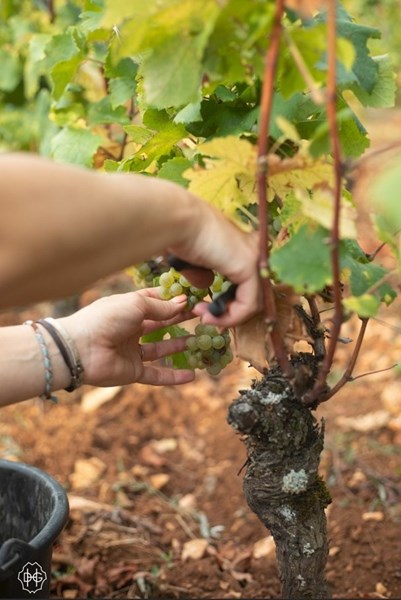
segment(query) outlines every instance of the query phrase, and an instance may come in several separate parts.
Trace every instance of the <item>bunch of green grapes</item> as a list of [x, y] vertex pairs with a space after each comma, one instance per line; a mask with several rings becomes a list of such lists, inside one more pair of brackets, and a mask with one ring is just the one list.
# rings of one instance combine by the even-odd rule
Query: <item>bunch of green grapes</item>
[[214, 299], [215, 298], [222, 293], [226, 291], [230, 286], [231, 285], [230, 281], [226, 280], [223, 276], [218, 273], [216, 273], [214, 277], [214, 279], [210, 287], [210, 289], [212, 293], [212, 298]]
[[154, 287], [155, 283], [155, 279], [168, 269], [167, 265], [161, 260], [149, 260], [138, 264], [131, 268], [127, 269], [127, 273], [132, 276], [135, 282], [138, 287]]
[[160, 291], [160, 297], [165, 300], [167, 300], [185, 293], [188, 299], [187, 303], [189, 309], [190, 309], [208, 295], [209, 291], [208, 289], [198, 288], [192, 285], [186, 278], [186, 277], [171, 267], [169, 270], [161, 274], [159, 279]]
[[228, 365], [233, 360], [233, 354], [230, 348], [230, 336], [227, 330], [221, 333], [219, 333], [215, 326], [199, 323], [195, 329], [195, 335], [188, 337], [186, 344], [187, 349], [186, 353], [188, 364], [191, 368], [205, 369], [211, 375], [218, 375], [222, 369]]

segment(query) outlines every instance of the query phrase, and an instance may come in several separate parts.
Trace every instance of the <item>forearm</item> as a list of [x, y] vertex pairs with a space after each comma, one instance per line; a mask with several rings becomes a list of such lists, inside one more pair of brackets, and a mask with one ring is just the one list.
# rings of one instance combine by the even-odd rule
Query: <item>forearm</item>
[[61, 297], [80, 291], [83, 287], [104, 276], [159, 253], [191, 236], [191, 227], [199, 221], [200, 201], [191, 202], [192, 198], [186, 191], [168, 182], [137, 175], [108, 175], [57, 164], [30, 155], [2, 155], [0, 159], [1, 200], [0, 239], [0, 308], [47, 298]]
[[[0, 406], [1, 406], [33, 398], [43, 394], [45, 387], [45, 370], [43, 358], [39, 344], [31, 327], [26, 325], [0, 328]], [[42, 327], [41, 331], [47, 346], [52, 368], [53, 378], [52, 390], [61, 389], [69, 385], [71, 377], [67, 368], [55, 344], [47, 332]]]

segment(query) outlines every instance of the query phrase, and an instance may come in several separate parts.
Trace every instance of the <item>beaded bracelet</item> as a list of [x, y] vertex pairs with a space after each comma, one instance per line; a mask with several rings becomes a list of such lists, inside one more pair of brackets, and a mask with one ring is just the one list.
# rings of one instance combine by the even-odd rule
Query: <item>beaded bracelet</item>
[[52, 318], [48, 318], [44, 319], [41, 319], [35, 322], [46, 329], [53, 339], [57, 346], [71, 375], [71, 383], [65, 390], [69, 392], [73, 391], [82, 385], [82, 381], [84, 369], [82, 365], [78, 351], [74, 342], [67, 332], [58, 321]]
[[22, 324], [27, 325], [32, 327], [36, 338], [39, 344], [43, 360], [44, 367], [45, 371], [45, 388], [43, 393], [40, 397], [41, 400], [45, 400], [48, 399], [56, 403], [58, 399], [52, 395], [53, 372], [52, 365], [47, 346], [44, 338], [37, 325], [31, 320], [27, 320]]

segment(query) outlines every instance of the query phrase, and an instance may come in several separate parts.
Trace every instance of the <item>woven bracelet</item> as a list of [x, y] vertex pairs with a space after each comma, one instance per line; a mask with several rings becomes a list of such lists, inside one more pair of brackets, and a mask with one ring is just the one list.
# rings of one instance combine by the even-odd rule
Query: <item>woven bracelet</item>
[[36, 323], [31, 320], [28, 320], [23, 323], [25, 325], [31, 326], [33, 330], [41, 351], [45, 372], [45, 388], [43, 393], [40, 397], [41, 400], [45, 400], [48, 399], [56, 403], [57, 403], [57, 398], [51, 394], [52, 390], [53, 378], [53, 372], [51, 360], [45, 340]]
[[82, 379], [84, 370], [75, 344], [69, 335], [56, 319], [48, 318], [45, 319], [41, 319], [36, 322], [45, 328], [51, 336], [58, 348], [71, 375], [71, 383], [65, 390], [69, 392], [73, 391], [82, 385]]

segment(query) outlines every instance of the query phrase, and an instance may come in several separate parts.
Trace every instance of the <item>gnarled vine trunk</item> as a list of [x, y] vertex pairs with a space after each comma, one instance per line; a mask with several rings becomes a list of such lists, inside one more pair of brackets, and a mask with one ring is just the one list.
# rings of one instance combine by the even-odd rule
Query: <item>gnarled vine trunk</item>
[[247, 503], [273, 535], [276, 545], [277, 558], [282, 588], [282, 597], [287, 599], [330, 598], [331, 594], [323, 574], [328, 554], [325, 509], [331, 500], [324, 482], [318, 474], [318, 467], [324, 439], [324, 425], [317, 422], [310, 410], [298, 400], [294, 391], [278, 368], [270, 370], [262, 380], [254, 384], [251, 389], [240, 391], [240, 397], [230, 405], [228, 419], [230, 425], [244, 436], [248, 457], [243, 485]]

